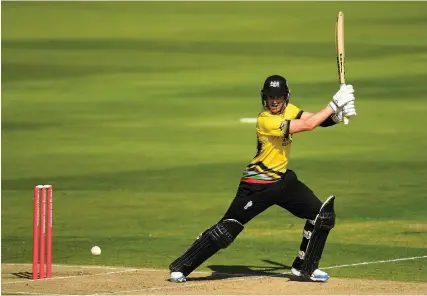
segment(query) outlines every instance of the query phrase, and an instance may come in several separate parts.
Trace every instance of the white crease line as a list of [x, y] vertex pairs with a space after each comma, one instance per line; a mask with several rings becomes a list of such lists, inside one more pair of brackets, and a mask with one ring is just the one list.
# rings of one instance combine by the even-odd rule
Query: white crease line
[[[210, 283], [210, 281], [207, 281], [202, 283], [188, 284], [176, 284], [173, 286], [167, 286], [155, 287], [143, 289], [135, 290], [131, 290], [112, 292], [110, 293], [113, 294], [130, 293], [134, 292], [145, 291], [153, 290], [172, 289], [186, 287], [201, 286]], [[268, 277], [279, 277], [285, 275], [290, 275], [289, 271], [284, 273], [269, 275], [259, 275], [257, 276], [252, 274], [243, 275], [239, 278], [235, 278], [223, 279], [223, 281], [232, 282], [249, 280], [253, 280], [260, 279]], [[235, 276], [235, 274], [228, 274], [231, 275]]]
[[50, 294], [35, 292], [10, 292], [10, 295], [14, 295], [16, 294], [21, 295], [19, 294], [28, 295], [57, 295], [55, 294]]
[[[165, 272], [169, 273], [169, 269], [153, 269], [139, 268], [117, 267], [110, 267], [106, 266], [105, 269], [112, 269], [116, 271], [104, 272], [91, 274], [79, 275], [67, 276], [46, 278], [42, 280], [47, 280], [51, 281], [57, 279], [66, 279], [80, 277], [84, 277], [104, 275], [123, 273], [135, 271], [152, 272]], [[51, 266], [63, 267], [76, 268], [99, 269], [103, 269], [103, 266], [92, 266], [66, 265], [54, 264]], [[23, 280], [7, 282], [2, 282], [2, 284], [11, 284], [28, 283], [28, 281], [23, 279]], [[26, 265], [31, 266], [30, 264], [22, 263], [15, 264], [10, 264], [8, 263], [3, 265], [21, 266], [20, 265], [24, 266]], [[195, 271], [194, 274], [210, 274], [213, 272]], [[31, 281], [40, 281], [36, 280], [28, 279]], [[228, 275], [233, 275], [231, 274], [225, 274]]]
[[[102, 269], [123, 270], [125, 271], [130, 270], [135, 270], [151, 272], [168, 272], [169, 274], [169, 269], [157, 269], [141, 268], [129, 267], [121, 266], [123, 267], [115, 266], [110, 266], [88, 265], [74, 265], [56, 264], [52, 264], [53, 267], [72, 268], [94, 269]], [[27, 263], [2, 263], [2, 265], [8, 266], [26, 266], [31, 267], [31, 264]], [[213, 272], [203, 271], [195, 271], [192, 273], [210, 274]]]
[[[77, 268], [96, 269], [111, 269], [115, 270], [119, 269], [123, 270], [128, 269], [138, 269], [140, 268], [125, 267], [113, 266], [109, 266], [89, 265], [76, 265], [56, 264], [52, 264], [53, 267], [73, 268]], [[26, 266], [31, 267], [31, 263], [2, 263], [2, 265], [7, 266]], [[160, 269], [147, 269], [147, 271], [157, 271]]]
[[427, 258], [427, 254], [426, 256], [411, 257], [405, 258], [400, 258], [388, 260], [374, 261], [368, 262], [364, 262], [351, 264], [339, 265], [327, 267], [321, 268], [324, 269], [330, 269], [337, 268], [348, 267], [364, 265], [380, 263], [384, 263], [402, 261], [413, 260]]
[[[341, 265], [332, 266], [321, 268], [324, 269], [329, 269], [347, 267], [362, 265], [393, 262], [400, 261], [413, 260], [427, 258], [427, 255], [421, 256], [404, 258], [400, 258], [388, 260], [375, 261]], [[173, 286], [166, 286], [147, 288], [146, 289], [132, 290], [112, 292], [111, 294], [130, 293], [134, 292], [154, 290], [171, 289], [190, 287], [199, 286], [210, 283], [211, 282], [207, 281], [203, 283], [187, 284], [177, 284]], [[268, 277], [281, 277], [279, 276], [290, 274], [289, 272], [279, 274], [275, 275], [268, 275], [252, 277], [249, 273], [247, 277], [235, 279], [224, 279], [227, 281], [232, 281], [253, 280], [260, 279]]]
[[95, 269], [103, 269], [122, 270], [138, 270], [150, 272], [169, 271], [168, 269], [154, 269], [144, 268], [126, 267], [110, 266], [106, 266], [92, 265], [94, 266], [88, 265], [67, 265], [57, 264], [53, 264], [53, 266], [71, 268], [76, 268]]

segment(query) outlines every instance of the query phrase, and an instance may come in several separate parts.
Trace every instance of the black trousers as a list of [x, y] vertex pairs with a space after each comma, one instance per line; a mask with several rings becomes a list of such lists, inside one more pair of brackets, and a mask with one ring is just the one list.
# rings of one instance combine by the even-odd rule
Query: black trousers
[[224, 216], [221, 220], [228, 219], [234, 219], [243, 224], [245, 224], [271, 206], [277, 205], [287, 210], [294, 215], [300, 218], [313, 220], [319, 212], [322, 205], [322, 203], [313, 192], [304, 183], [300, 181], [292, 170], [287, 170], [284, 176], [278, 182], [266, 184], [259, 184], [240, 182], [236, 195]]
[[[299, 218], [310, 220], [314, 220], [319, 212], [322, 205], [322, 203], [308, 187], [297, 178], [296, 174], [289, 169], [278, 182], [267, 184], [258, 184], [242, 182], [240, 183], [235, 197], [225, 214], [219, 222], [204, 232], [199, 237], [182, 256], [175, 260], [170, 266], [171, 271], [179, 271], [187, 275], [219, 250], [220, 246], [212, 242], [212, 232], [216, 238], [222, 233], [223, 229], [217, 229], [217, 225], [220, 225], [223, 220], [230, 219], [234, 219], [244, 225], [268, 208], [273, 205], [277, 205], [287, 210]], [[303, 263], [304, 258], [304, 254], [308, 246], [309, 238], [304, 235], [303, 236], [299, 251], [292, 265], [295, 269], [300, 269]], [[314, 224], [307, 220], [304, 227], [304, 233], [312, 232], [314, 228]]]

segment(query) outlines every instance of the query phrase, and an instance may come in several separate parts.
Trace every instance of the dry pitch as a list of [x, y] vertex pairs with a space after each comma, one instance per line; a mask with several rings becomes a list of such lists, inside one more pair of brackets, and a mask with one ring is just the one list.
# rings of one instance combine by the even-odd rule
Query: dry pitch
[[53, 278], [45, 280], [30, 280], [31, 264], [2, 264], [2, 294], [84, 294], [88, 295], [99, 294], [130, 294], [134, 295], [161, 294], [231, 294], [235, 295], [296, 294], [408, 294], [427, 295], [427, 283], [411, 283], [405, 282], [332, 278], [326, 283], [316, 283], [295, 281], [287, 274], [272, 276], [215, 274], [204, 272], [194, 272], [187, 282], [179, 284], [168, 282], [168, 270], [156, 270], [129, 268], [53, 265]]

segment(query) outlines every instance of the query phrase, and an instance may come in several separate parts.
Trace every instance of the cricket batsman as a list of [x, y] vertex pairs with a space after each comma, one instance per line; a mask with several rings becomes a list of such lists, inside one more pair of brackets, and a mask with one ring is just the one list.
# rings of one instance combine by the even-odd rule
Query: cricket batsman
[[272, 205], [280, 206], [299, 218], [306, 220], [303, 231], [303, 236], [299, 251], [292, 265], [291, 271], [293, 275], [314, 281], [323, 282], [329, 280], [329, 275], [318, 268], [319, 264], [329, 232], [335, 226], [334, 195], [329, 196], [324, 203], [304, 183], [299, 180], [294, 172], [287, 168], [294, 134], [314, 130], [317, 126], [327, 127], [342, 122], [344, 117], [350, 118], [356, 115], [354, 90], [352, 85], [342, 85], [328, 105], [316, 113], [307, 112], [290, 103], [290, 92], [287, 81], [284, 77], [277, 75], [272, 75], [265, 80], [261, 93], [261, 99], [263, 110], [257, 117], [256, 131], [257, 137], [257, 151], [255, 156], [243, 173], [236, 194], [224, 216], [216, 224], [205, 230], [187, 250], [178, 258], [170, 264], [170, 282], [184, 282], [190, 273], [221, 249], [227, 248], [242, 231], [247, 223]]

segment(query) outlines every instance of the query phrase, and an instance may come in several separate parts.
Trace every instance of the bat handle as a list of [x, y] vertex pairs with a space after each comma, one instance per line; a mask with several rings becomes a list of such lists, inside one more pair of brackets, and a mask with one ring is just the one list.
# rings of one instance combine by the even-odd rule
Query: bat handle
[[[349, 123], [349, 118], [345, 117], [343, 119], [343, 123], [346, 125], [350, 124]], [[346, 83], [340, 83], [340, 87], [341, 87]]]

